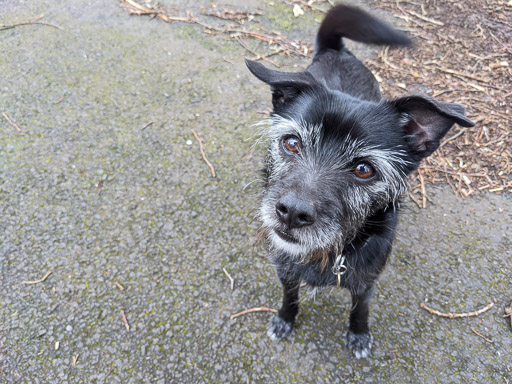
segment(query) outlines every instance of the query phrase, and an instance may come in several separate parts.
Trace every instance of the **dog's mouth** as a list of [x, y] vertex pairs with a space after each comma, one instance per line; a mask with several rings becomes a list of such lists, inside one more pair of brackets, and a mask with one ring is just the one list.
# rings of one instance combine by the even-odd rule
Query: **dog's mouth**
[[276, 229], [274, 228], [275, 233], [283, 240], [294, 244], [298, 244], [299, 242], [296, 238], [289, 234], [278, 229]]

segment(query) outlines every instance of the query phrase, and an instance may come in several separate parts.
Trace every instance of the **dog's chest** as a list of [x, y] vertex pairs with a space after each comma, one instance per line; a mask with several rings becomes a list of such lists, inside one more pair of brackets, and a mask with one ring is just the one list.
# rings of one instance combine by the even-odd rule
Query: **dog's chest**
[[354, 279], [352, 275], [356, 272], [353, 268], [348, 268], [348, 264], [351, 256], [347, 251], [341, 255], [337, 255], [333, 252], [329, 252], [328, 261], [326, 265], [322, 265], [322, 260], [317, 260], [307, 263], [298, 263], [288, 260], [273, 260], [277, 264], [277, 268], [280, 275], [288, 276], [293, 279], [302, 281], [310, 286], [315, 287], [336, 286], [347, 287], [347, 282]]

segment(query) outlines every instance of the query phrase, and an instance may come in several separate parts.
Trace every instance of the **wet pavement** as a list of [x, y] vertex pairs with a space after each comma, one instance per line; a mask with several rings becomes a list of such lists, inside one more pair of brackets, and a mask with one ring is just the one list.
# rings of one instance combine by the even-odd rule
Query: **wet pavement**
[[[371, 359], [357, 360], [349, 356], [344, 343], [349, 307], [348, 291], [329, 290], [302, 303], [295, 334], [288, 341], [273, 343], [265, 333], [271, 313], [252, 313], [230, 321], [230, 315], [251, 307], [278, 307], [281, 296], [279, 284], [263, 250], [253, 245], [263, 148], [253, 146], [255, 130], [252, 126], [269, 107], [268, 89], [249, 74], [242, 61], [246, 52], [238, 43], [204, 35], [201, 28], [128, 15], [116, 2], [0, 0], [0, 23], [7, 24], [33, 19], [44, 12], [44, 20], [61, 26], [65, 30], [39, 25], [0, 31], [0, 110], [16, 122], [22, 133], [0, 117], [0, 383], [334, 383], [512, 383], [512, 329], [503, 314], [512, 301], [511, 196], [488, 195], [460, 200], [445, 186], [427, 186], [432, 203], [420, 211], [411, 201], [406, 202], [390, 264], [380, 279], [369, 317], [375, 341]], [[239, 8], [259, 7], [277, 29], [293, 21], [288, 10], [264, 1], [250, 1]], [[472, 312], [493, 302], [495, 307], [477, 317], [445, 319], [420, 309], [420, 302], [443, 312]], [[295, 26], [288, 32], [306, 39], [317, 26], [311, 19], [305, 26]], [[218, 177], [213, 178], [191, 130], [197, 131]], [[233, 290], [223, 268], [235, 279]], [[36, 282], [50, 272], [44, 282]]]

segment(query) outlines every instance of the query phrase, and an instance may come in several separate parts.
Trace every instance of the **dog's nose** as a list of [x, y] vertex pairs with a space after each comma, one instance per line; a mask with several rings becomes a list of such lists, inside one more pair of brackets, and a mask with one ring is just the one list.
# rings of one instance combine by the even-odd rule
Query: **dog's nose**
[[287, 194], [278, 201], [276, 205], [276, 212], [280, 221], [290, 229], [294, 228], [298, 228], [311, 225], [316, 221], [316, 210], [313, 204], [300, 199], [291, 194]]

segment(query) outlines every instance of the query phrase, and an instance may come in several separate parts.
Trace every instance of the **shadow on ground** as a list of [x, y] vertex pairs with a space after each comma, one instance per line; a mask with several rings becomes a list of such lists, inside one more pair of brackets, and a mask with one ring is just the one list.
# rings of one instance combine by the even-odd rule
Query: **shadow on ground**
[[[46, 26], [26, 26], [0, 32], [0, 111], [10, 116], [25, 133], [16, 130], [2, 118], [0, 127], [0, 383], [201, 383], [205, 382], [322, 383], [426, 383], [509, 382], [511, 375], [512, 331], [503, 314], [512, 297], [510, 196], [485, 196], [460, 201], [444, 187], [428, 189], [433, 202], [424, 211], [407, 202], [391, 261], [379, 284], [370, 319], [375, 339], [373, 358], [359, 361], [349, 357], [344, 342], [349, 303], [348, 292], [330, 291], [303, 303], [295, 335], [288, 341], [274, 344], [264, 334], [271, 314], [257, 313], [230, 320], [231, 314], [256, 306], [279, 306], [280, 286], [261, 249], [251, 246], [258, 223], [254, 219], [263, 149], [252, 147], [255, 131], [251, 127], [269, 107], [268, 90], [244, 68], [242, 47], [221, 37], [205, 37], [200, 28], [127, 15], [116, 2], [95, 4], [80, 0], [61, 3], [0, 1], [1, 23], [15, 23], [45, 13], [45, 19], [64, 27], [64, 31]], [[470, 312], [495, 301], [495, 307], [478, 317], [449, 320], [429, 314], [418, 306], [423, 302], [443, 312]], [[213, 179], [190, 129], [198, 132], [218, 176]], [[250, 2], [242, 7], [256, 6], [277, 18], [270, 2]], [[235, 279], [233, 291], [223, 268]], [[45, 281], [26, 285], [50, 272]], [[489, 342], [476, 335], [473, 330], [493, 341]], [[315, 30], [311, 23], [303, 31]]]

